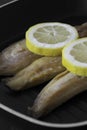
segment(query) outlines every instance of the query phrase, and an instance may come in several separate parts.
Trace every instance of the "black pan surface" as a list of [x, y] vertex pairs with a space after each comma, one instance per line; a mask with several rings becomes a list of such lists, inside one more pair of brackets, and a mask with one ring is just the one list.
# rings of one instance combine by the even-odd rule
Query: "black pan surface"
[[[83, 122], [87, 120], [87, 93], [86, 91], [84, 92], [79, 94], [62, 105], [54, 110], [46, 116], [39, 119], [37, 120], [40, 121], [48, 123], [53, 123], [55, 126], [55, 123], [61, 125], [66, 124]], [[0, 103], [13, 110], [17, 112], [19, 112], [24, 115], [28, 117], [31, 117], [29, 113], [28, 108], [30, 105], [31, 107], [34, 101], [34, 100], [38, 94], [47, 83], [42, 84], [33, 88], [18, 92], [15, 92], [11, 90], [1, 82], [0, 83]], [[73, 25], [78, 25], [87, 21], [87, 17], [85, 16], [73, 16], [71, 17], [67, 17], [63, 19], [62, 19], [58, 22], [64, 22]], [[1, 51], [4, 47], [5, 49], [5, 45], [8, 46], [14, 42], [18, 41], [20, 38], [20, 40], [24, 38], [24, 36], [25, 32], [18, 35], [15, 37], [13, 37], [6, 42], [6, 41], [2, 44], [0, 45], [0, 49]], [[0, 77], [1, 80], [4, 77]]]
[[[48, 1], [48, 5], [46, 1], [41, 1], [29, 0], [23, 1], [25, 0], [19, 0], [18, 2], [10, 5], [1, 10], [0, 11], [0, 51], [11, 44], [19, 40], [21, 40], [25, 38], [25, 31], [32, 25], [37, 24], [35, 23], [54, 21], [67, 23], [73, 25], [78, 25], [87, 22], [87, 0], [66, 0]], [[76, 124], [78, 125], [87, 123], [87, 122], [85, 122], [87, 119], [87, 93], [86, 91], [82, 93], [81, 93], [68, 101], [59, 107], [54, 110], [46, 116], [36, 120], [33, 118], [29, 118], [31, 117], [28, 111], [28, 107], [33, 105], [34, 100], [38, 94], [47, 83], [42, 84], [34, 88], [28, 89], [24, 91], [18, 92], [14, 92], [8, 89], [1, 81], [1, 79], [4, 77], [0, 77], [0, 109], [1, 108], [17, 116], [20, 116], [20, 118], [39, 125], [44, 125], [51, 126], [51, 127], [57, 124], [57, 128], [59, 126], [65, 127], [65, 125], [69, 125]], [[43, 123], [48, 123], [48, 125], [47, 124]]]

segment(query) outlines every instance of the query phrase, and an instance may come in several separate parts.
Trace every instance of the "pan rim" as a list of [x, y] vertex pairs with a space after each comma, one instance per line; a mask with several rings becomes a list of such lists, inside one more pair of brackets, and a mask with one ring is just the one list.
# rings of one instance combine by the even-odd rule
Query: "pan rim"
[[61, 123], [63, 124], [59, 123], [53, 123], [37, 120], [39, 119], [35, 119], [31, 117], [26, 115], [14, 110], [11, 108], [1, 103], [0, 104], [0, 109], [1, 109], [15, 116], [27, 121], [34, 124], [47, 127], [54, 128], [69, 128], [76, 127], [80, 126], [87, 125], [87, 121], [85, 121], [74, 123]]
[[18, 1], [20, 0], [12, 0], [12, 1], [5, 3], [0, 6], [0, 8], [2, 8], [9, 5]]

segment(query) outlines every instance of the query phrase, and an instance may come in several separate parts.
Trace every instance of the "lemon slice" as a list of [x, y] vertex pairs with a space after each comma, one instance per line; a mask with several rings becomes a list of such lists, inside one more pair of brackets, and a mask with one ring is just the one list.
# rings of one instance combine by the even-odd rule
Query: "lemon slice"
[[81, 76], [87, 76], [87, 38], [83, 38], [79, 39], [67, 45], [66, 44], [66, 48], [65, 46], [62, 52], [62, 63], [67, 69], [73, 73], [78, 75]]
[[26, 45], [29, 50], [37, 54], [48, 56], [56, 56], [61, 54], [61, 51], [62, 49], [65, 45], [66, 44], [78, 38], [78, 33], [76, 29], [72, 26], [67, 24], [55, 22], [46, 22], [48, 23], [43, 23], [37, 24], [29, 28], [27, 32], [26, 33]]

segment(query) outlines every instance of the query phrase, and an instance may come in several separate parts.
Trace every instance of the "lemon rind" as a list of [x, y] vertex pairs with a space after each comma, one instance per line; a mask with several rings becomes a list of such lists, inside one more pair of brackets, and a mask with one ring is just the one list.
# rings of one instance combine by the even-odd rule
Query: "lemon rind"
[[55, 56], [63, 54], [62, 53], [62, 48], [43, 48], [36, 46], [30, 42], [30, 41], [26, 39], [26, 45], [28, 49], [32, 52], [40, 55], [49, 56]]

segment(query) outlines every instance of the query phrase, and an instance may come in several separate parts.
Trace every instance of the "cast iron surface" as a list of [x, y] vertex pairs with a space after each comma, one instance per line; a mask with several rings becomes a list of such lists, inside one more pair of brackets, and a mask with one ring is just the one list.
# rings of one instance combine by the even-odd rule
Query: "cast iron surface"
[[[87, 120], [87, 93], [86, 91], [84, 92], [79, 94], [62, 105], [54, 110], [46, 116], [39, 119], [37, 120], [39, 120], [52, 123], [62, 123], [60, 124], [67, 123], [73, 123], [85, 121]], [[11, 91], [10, 89], [1, 82], [0, 83], [0, 102], [5, 105], [13, 109], [14, 110], [26, 115], [30, 116], [28, 111], [28, 107], [33, 105], [34, 100], [38, 94], [41, 90], [47, 83], [42, 84], [33, 88], [18, 92]], [[68, 23], [72, 25], [77, 25], [83, 23], [87, 21], [87, 17], [79, 16], [77, 17], [68, 17], [64, 19], [63, 19], [59, 22], [63, 22]], [[5, 45], [7, 46], [20, 39], [24, 38], [24, 33], [17, 36], [2, 44], [1, 43], [0, 49], [2, 50], [5, 46]], [[0, 77], [1, 79], [4, 77]]]

